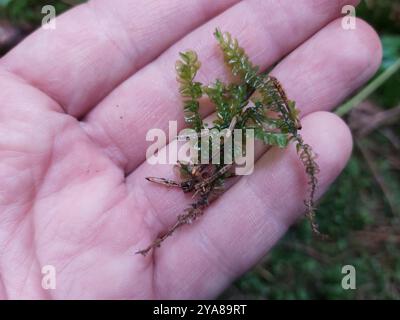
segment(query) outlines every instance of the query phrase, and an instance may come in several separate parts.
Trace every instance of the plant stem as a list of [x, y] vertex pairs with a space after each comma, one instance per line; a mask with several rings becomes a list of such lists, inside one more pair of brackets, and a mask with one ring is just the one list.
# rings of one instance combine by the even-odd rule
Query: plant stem
[[355, 107], [357, 106], [366, 99], [373, 93], [382, 85], [393, 75], [400, 69], [400, 57], [396, 62], [374, 80], [356, 95], [336, 110], [336, 114], [340, 116], [344, 116]]

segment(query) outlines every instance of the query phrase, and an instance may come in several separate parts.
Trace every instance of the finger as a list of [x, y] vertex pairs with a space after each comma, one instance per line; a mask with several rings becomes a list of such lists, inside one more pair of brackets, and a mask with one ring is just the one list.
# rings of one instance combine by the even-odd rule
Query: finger
[[[381, 59], [381, 51], [379, 39], [375, 32], [364, 22], [359, 21], [355, 32], [342, 32], [339, 21], [333, 22], [296, 50], [279, 64], [273, 72], [282, 83], [286, 90], [289, 98], [295, 100], [303, 115], [319, 110], [330, 110], [364, 82], [377, 70]], [[144, 181], [147, 176], [163, 177], [175, 179], [173, 172], [172, 165], [152, 165], [145, 162], [126, 179], [132, 189], [139, 190], [151, 198], [151, 206], [154, 210], [150, 212], [149, 220], [153, 221], [155, 236], [173, 224], [177, 217], [191, 202], [190, 196], [184, 197], [179, 190], [170, 189]]]
[[129, 76], [159, 55], [163, 51], [184, 35], [238, 1], [239, 0], [199, 0], [189, 1], [181, 0], [159, 1], [137, 0], [133, 1], [127, 0], [110, 1], [104, 0], [94, 0], [80, 6], [57, 18], [55, 30], [39, 30], [10, 52], [1, 62], [2, 67], [17, 74], [42, 90], [59, 102], [69, 114], [79, 117], [84, 114], [117, 85]]
[[[157, 285], [161, 297], [180, 298], [203, 298], [217, 295], [235, 278], [256, 263], [272, 247], [304, 210], [304, 200], [307, 196], [307, 178], [294, 147], [287, 149], [273, 149], [264, 155], [256, 164], [254, 174], [243, 178], [220, 199], [213, 203], [204, 216], [193, 225], [183, 228], [163, 244], [161, 248], [155, 252], [156, 279], [163, 279]], [[304, 118], [304, 140], [311, 144], [318, 155], [318, 163], [321, 169], [319, 176], [318, 197], [324, 192], [342, 170], [350, 155], [352, 147], [351, 133], [344, 122], [335, 115], [325, 112], [316, 112]], [[168, 274], [175, 274], [172, 276], [164, 276]]]
[[[217, 26], [232, 33], [240, 42], [255, 63], [264, 69], [281, 58], [340, 14], [342, 4], [349, 1], [305, 0], [297, 1], [295, 7], [292, 0], [277, 1], [251, 0], [241, 2], [193, 32], [173, 46], [159, 58], [125, 82], [115, 90], [92, 111], [85, 120], [85, 127], [89, 135], [104, 149], [107, 154], [128, 173], [144, 161], [144, 151], [149, 144], [145, 140], [146, 134], [150, 128], [159, 128], [166, 131], [168, 127], [168, 121], [178, 119], [178, 129], [183, 128], [182, 105], [178, 90], [174, 65], [180, 51], [190, 48], [196, 51], [204, 63], [197, 78], [206, 84], [218, 78], [223, 78], [227, 71], [223, 64], [221, 54], [212, 35]], [[213, 109], [209, 107], [202, 110], [204, 116], [211, 113]], [[353, 5], [358, 1], [350, 1]]]

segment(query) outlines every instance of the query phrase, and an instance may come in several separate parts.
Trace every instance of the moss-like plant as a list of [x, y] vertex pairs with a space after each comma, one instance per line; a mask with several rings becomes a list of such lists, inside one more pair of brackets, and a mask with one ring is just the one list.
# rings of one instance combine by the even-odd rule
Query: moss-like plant
[[[196, 131], [200, 137], [204, 126], [199, 110], [201, 97], [206, 96], [215, 106], [217, 117], [213, 124], [213, 129], [219, 132], [226, 131], [230, 136], [235, 134], [234, 129], [240, 129], [244, 131], [253, 130], [256, 138], [262, 140], [266, 145], [284, 148], [291, 142], [295, 143], [301, 161], [308, 177], [309, 195], [305, 202], [306, 212], [314, 232], [319, 233], [317, 224], [315, 220], [314, 198], [318, 182], [317, 177], [319, 170], [311, 146], [305, 143], [299, 132], [301, 125], [299, 118], [299, 110], [295, 107], [295, 102], [288, 99], [283, 88], [277, 79], [269, 75], [260, 73], [258, 67], [252, 64], [244, 49], [240, 47], [237, 40], [232, 38], [229, 33], [221, 33], [217, 28], [215, 36], [223, 53], [225, 62], [233, 74], [239, 80], [227, 85], [218, 79], [210, 86], [205, 86], [195, 80], [196, 75], [201, 66], [196, 53], [191, 50], [180, 54], [181, 60], [177, 62], [176, 67], [181, 94], [183, 99], [185, 120], [188, 126]], [[215, 154], [209, 152], [209, 163], [178, 163], [181, 179], [181, 183], [161, 178], [146, 178], [152, 182], [159, 183], [167, 186], [181, 188], [184, 193], [194, 193], [195, 202], [180, 215], [174, 225], [145, 249], [137, 252], [144, 255], [158, 246], [177, 229], [183, 225], [191, 223], [203, 214], [205, 208], [217, 197], [223, 192], [225, 180], [235, 175], [231, 172], [235, 164], [216, 164], [212, 161]], [[224, 157], [224, 140], [220, 141], [219, 156]], [[199, 159], [203, 150], [198, 148]], [[243, 156], [245, 148], [240, 148]], [[247, 143], [244, 138], [243, 144]]]

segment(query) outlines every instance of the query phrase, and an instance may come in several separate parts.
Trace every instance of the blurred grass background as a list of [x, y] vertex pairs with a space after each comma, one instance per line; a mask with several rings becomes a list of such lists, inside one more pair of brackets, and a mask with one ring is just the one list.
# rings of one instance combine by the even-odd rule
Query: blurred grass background
[[[307, 221], [302, 221], [292, 228], [288, 233], [263, 261], [233, 284], [220, 298], [229, 299], [400, 299], [400, 293], [400, 142], [400, 31], [400, 0], [364, 0], [357, 10], [357, 15], [368, 21], [379, 32], [384, 49], [384, 59], [378, 75], [362, 90], [340, 108], [340, 113], [352, 129], [355, 142], [354, 152], [346, 168], [319, 205], [318, 215], [321, 231], [329, 235], [331, 239], [327, 241], [316, 240], [312, 234]], [[43, 5], [54, 4], [58, 14], [80, 1], [70, 0], [61, 1], [23, 0], [0, 0], [0, 54], [5, 53], [39, 25], [42, 19], [41, 9]], [[341, 272], [343, 265], [353, 265], [357, 272], [357, 290], [343, 290], [341, 286], [342, 276]]]

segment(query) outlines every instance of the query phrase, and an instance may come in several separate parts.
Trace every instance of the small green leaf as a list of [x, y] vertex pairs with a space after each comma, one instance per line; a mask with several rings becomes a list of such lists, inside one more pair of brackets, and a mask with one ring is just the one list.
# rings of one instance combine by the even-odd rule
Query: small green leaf
[[260, 140], [264, 142], [265, 144], [273, 146], [276, 146], [280, 148], [284, 148], [288, 145], [289, 141], [289, 137], [288, 134], [282, 133], [268, 132], [260, 128], [255, 128], [255, 137]]

